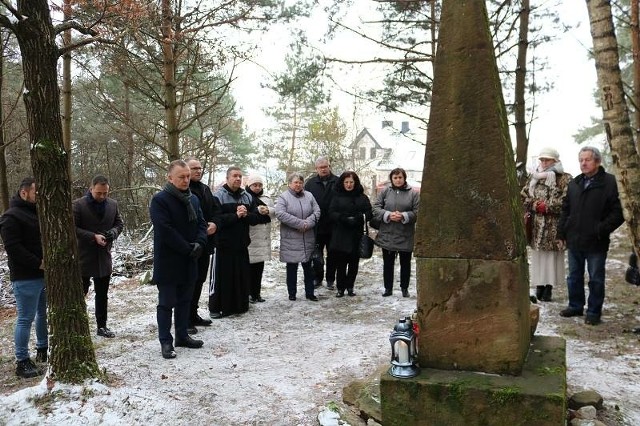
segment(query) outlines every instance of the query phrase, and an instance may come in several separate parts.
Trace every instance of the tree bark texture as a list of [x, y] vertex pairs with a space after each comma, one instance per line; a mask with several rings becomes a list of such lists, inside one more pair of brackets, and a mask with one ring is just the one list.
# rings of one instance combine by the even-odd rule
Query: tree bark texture
[[18, 1], [18, 13], [28, 18], [17, 22], [14, 28], [22, 56], [25, 87], [23, 98], [25, 103], [28, 127], [30, 134], [31, 160], [38, 191], [38, 213], [43, 245], [47, 291], [50, 354], [48, 379], [74, 384], [100, 375], [89, 330], [88, 318], [77, 260], [77, 245], [71, 207], [71, 186], [68, 163], [68, 153], [64, 148], [62, 135], [60, 109], [60, 96], [56, 66], [59, 55], [48, 4], [45, 0]]
[[[64, 146], [70, 161], [71, 149], [71, 126], [72, 104], [71, 81], [71, 54], [68, 50], [63, 56], [63, 79], [62, 83], [63, 107], [62, 123], [63, 139]], [[65, 21], [72, 19], [71, 13], [71, 0], [65, 0], [63, 6], [64, 17]], [[71, 44], [72, 40], [71, 30], [69, 29], [63, 33], [63, 44], [66, 46]]]
[[633, 92], [634, 120], [634, 135], [636, 138], [636, 151], [637, 149], [637, 137], [639, 136], [640, 124], [640, 36], [639, 15], [640, 0], [631, 0], [631, 29], [632, 47], [633, 69], [633, 83], [634, 81]]
[[162, 16], [162, 49], [164, 61], [164, 80], [165, 114], [167, 130], [167, 143], [169, 162], [181, 158], [179, 146], [179, 134], [177, 114], [176, 87], [175, 75], [176, 69], [176, 62], [174, 52], [174, 47], [175, 39], [172, 25], [173, 21], [172, 3], [171, 0], [162, 0], [161, 8]]
[[623, 89], [623, 83], [619, 63], [618, 45], [615, 32], [610, 1], [606, 0], [586, 0], [589, 16], [598, 85], [600, 91], [604, 125], [608, 144], [611, 150], [615, 173], [619, 189], [621, 202], [623, 207], [625, 219], [629, 227], [633, 246], [637, 253], [640, 234], [640, 179], [639, 158], [635, 146], [632, 129], [630, 124], [629, 113]]
[[528, 38], [528, 34], [530, 10], [529, 0], [522, 0], [522, 7], [519, 18], [519, 39], [517, 60], [517, 64], [515, 74], [515, 88], [514, 99], [515, 103], [514, 114], [515, 121], [514, 125], [516, 140], [516, 163], [518, 170], [518, 176], [523, 180], [519, 183], [523, 186], [526, 179], [526, 168], [528, 147], [529, 143], [528, 139], [527, 130], [525, 100], [525, 87], [527, 72], [526, 73], [528, 47], [529, 43]]
[[[9, 208], [9, 192], [7, 179], [6, 154], [5, 126], [3, 102], [0, 101], [0, 205], [2, 213]], [[0, 100], [3, 98], [4, 90], [4, 52], [2, 51], [0, 55]], [[4, 49], [5, 44], [2, 32], [0, 32], [0, 45]]]

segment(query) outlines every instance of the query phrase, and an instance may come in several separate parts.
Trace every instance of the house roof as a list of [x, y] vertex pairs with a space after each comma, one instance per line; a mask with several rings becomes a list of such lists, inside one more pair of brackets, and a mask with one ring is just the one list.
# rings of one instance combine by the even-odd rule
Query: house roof
[[351, 149], [355, 148], [362, 139], [366, 136], [368, 136], [376, 146], [376, 148], [383, 148], [373, 135], [372, 135], [366, 127], [364, 127], [358, 134], [355, 138], [351, 145], [350, 144], [349, 149]]

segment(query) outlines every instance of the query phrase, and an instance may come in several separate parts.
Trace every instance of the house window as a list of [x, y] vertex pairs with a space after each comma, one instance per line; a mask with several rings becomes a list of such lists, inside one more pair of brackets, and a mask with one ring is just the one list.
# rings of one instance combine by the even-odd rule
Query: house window
[[364, 160], [365, 158], [366, 160], [366, 149], [365, 147], [361, 147], [359, 150], [359, 158]]
[[371, 148], [370, 149], [370, 158], [372, 159], [376, 158], [376, 149], [377, 148], [373, 147]]

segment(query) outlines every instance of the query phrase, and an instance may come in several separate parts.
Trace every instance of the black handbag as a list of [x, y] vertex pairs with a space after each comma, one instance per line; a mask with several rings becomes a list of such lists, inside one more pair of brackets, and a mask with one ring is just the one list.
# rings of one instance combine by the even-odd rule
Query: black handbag
[[360, 239], [359, 244], [359, 257], [363, 259], [368, 259], [372, 257], [373, 253], [374, 244], [374, 240], [369, 236], [369, 231], [367, 222], [365, 217], [364, 227], [364, 231]]

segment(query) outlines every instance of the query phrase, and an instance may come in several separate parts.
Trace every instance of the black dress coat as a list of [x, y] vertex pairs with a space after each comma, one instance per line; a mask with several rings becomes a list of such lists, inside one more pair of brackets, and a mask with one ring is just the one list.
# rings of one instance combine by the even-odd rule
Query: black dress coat
[[355, 254], [359, 247], [359, 242], [364, 230], [365, 216], [367, 221], [371, 219], [372, 215], [372, 207], [369, 198], [364, 194], [364, 190], [362, 186], [358, 185], [351, 191], [347, 191], [342, 187], [336, 185], [329, 209], [329, 219], [333, 227], [331, 239], [329, 246], [329, 250], [351, 254]]
[[206, 233], [207, 225], [204, 220], [198, 199], [195, 195], [191, 195], [190, 201], [197, 215], [197, 221], [189, 222], [187, 208], [182, 202], [165, 190], [155, 194], [150, 203], [150, 214], [154, 229], [154, 245], [153, 282], [158, 285], [176, 285], [180, 283], [195, 283], [197, 272], [197, 259], [189, 256], [192, 251], [191, 243], [198, 243], [205, 247], [207, 243], [207, 237]]
[[100, 213], [92, 206], [94, 202], [90, 194], [73, 201], [73, 211], [78, 247], [78, 256], [82, 277], [106, 277], [112, 273], [112, 261], [111, 252], [113, 241], [108, 241], [106, 246], [101, 246], [96, 243], [94, 235], [113, 230], [116, 239], [121, 233], [124, 227], [124, 223], [119, 212], [117, 202], [109, 197], [104, 202], [104, 211]]

